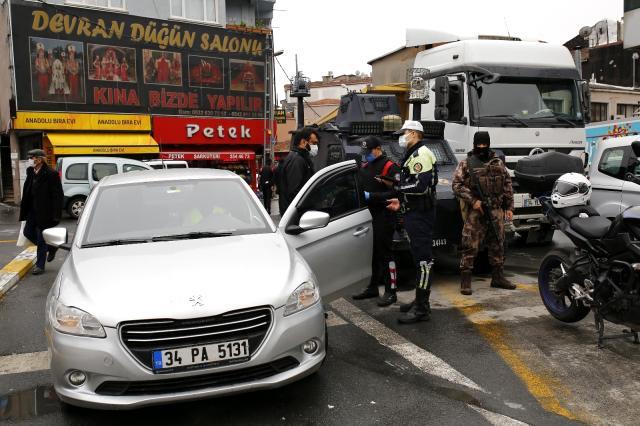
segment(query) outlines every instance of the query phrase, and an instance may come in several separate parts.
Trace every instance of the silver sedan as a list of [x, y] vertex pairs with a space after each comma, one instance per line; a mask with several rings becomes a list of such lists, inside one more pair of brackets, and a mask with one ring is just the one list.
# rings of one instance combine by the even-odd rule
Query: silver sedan
[[200, 169], [143, 171], [105, 177], [89, 196], [73, 241], [68, 245], [66, 228], [53, 228], [45, 231], [46, 242], [70, 251], [48, 295], [46, 329], [56, 392], [63, 401], [78, 406], [117, 409], [230, 394], [285, 385], [317, 371], [325, 358], [327, 337], [321, 297], [351, 285], [366, 283], [370, 279], [371, 239], [371, 219], [356, 178], [356, 163], [347, 161], [321, 170], [305, 185], [276, 227], [247, 184], [232, 172]]

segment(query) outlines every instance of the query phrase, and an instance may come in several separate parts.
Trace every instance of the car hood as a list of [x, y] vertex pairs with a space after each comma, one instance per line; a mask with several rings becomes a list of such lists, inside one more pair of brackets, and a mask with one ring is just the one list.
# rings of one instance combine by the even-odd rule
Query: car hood
[[91, 313], [104, 325], [112, 327], [123, 321], [162, 318], [178, 319], [209, 316], [238, 309], [267, 305], [277, 308], [283, 305], [293, 290], [310, 276], [309, 268], [298, 253], [290, 248], [280, 233], [176, 241], [82, 249], [74, 248], [62, 270], [60, 301], [68, 306], [73, 306]]

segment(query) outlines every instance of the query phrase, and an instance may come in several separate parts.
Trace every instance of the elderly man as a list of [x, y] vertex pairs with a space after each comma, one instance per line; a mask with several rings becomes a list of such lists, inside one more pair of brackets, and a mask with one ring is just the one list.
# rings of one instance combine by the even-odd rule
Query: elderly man
[[42, 232], [46, 229], [56, 226], [60, 222], [63, 205], [63, 190], [58, 174], [46, 164], [44, 151], [40, 149], [35, 149], [28, 152], [29, 166], [27, 170], [27, 176], [24, 184], [20, 209], [20, 221], [26, 221], [24, 229], [24, 236], [37, 245], [37, 257], [36, 264], [32, 271], [33, 275], [39, 275], [44, 273], [45, 261], [50, 262], [54, 259], [57, 249], [49, 246], [45, 243]]

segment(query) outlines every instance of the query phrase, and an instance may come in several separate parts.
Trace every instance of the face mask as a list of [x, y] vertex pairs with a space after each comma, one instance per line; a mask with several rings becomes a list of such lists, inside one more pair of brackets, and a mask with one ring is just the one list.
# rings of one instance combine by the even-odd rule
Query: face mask
[[309, 153], [311, 157], [313, 157], [317, 156], [318, 152], [318, 147], [319, 146], [310, 144], [309, 147]]
[[401, 135], [399, 139], [399, 143], [400, 147], [406, 149], [408, 145], [408, 141], [405, 135]]
[[368, 163], [372, 162], [377, 158], [371, 153], [369, 153], [365, 155], [365, 158]]
[[35, 166], [35, 162], [33, 158], [29, 158], [31, 159], [28, 159], [28, 167], [33, 167]]
[[478, 156], [479, 158], [484, 160], [488, 159], [489, 155], [490, 148], [489, 147], [483, 148], [479, 148], [477, 147], [473, 149], [474, 153], [474, 154]]

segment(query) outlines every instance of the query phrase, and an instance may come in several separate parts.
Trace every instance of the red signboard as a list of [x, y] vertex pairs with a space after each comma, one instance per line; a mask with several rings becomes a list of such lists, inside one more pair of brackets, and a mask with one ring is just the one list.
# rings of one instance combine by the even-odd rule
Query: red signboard
[[255, 153], [251, 152], [226, 152], [160, 152], [160, 158], [166, 160], [183, 160], [187, 161], [198, 160], [215, 160], [223, 162], [235, 162], [255, 160]]
[[153, 117], [153, 137], [159, 144], [184, 145], [263, 145], [265, 134], [265, 121], [260, 119], [241, 119], [209, 118], [161, 117]]

